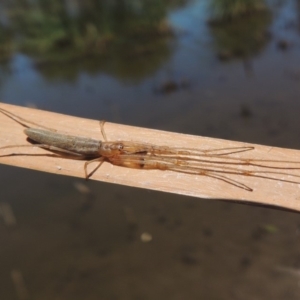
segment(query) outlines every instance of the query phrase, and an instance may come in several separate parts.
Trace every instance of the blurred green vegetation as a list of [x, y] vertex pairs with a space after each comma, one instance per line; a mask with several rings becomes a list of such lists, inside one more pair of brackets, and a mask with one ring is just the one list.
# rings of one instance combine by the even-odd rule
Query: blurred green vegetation
[[231, 20], [236, 18], [254, 13], [265, 11], [268, 9], [264, 0], [211, 0], [210, 7], [212, 12], [212, 16], [210, 22], [221, 22]]
[[9, 59], [13, 52], [14, 47], [13, 45], [12, 36], [9, 30], [0, 26], [0, 63], [7, 61]]
[[[93, 64], [88, 63], [89, 58], [101, 60], [94, 65], [103, 65], [113, 72], [124, 74], [124, 69], [131, 70], [132, 76], [139, 77], [142, 69], [146, 75], [148, 67], [154, 71], [155, 67], [164, 60], [170, 53], [168, 39], [173, 36], [173, 31], [167, 21], [167, 13], [171, 9], [185, 4], [189, 0], [120, 0], [116, 1], [106, 0], [66, 1], [56, 0], [11, 0], [4, 4], [6, 24], [0, 23], [0, 56], [6, 57], [14, 51], [22, 52], [32, 57], [39, 68], [53, 68], [46, 71], [49, 76], [57, 65], [71, 63], [82, 68], [81, 60], [85, 62], [88, 68], [93, 68]], [[148, 56], [144, 60], [145, 66], [134, 67], [135, 63], [130, 66], [129, 62], [136, 59], [141, 64], [139, 57]], [[114, 59], [119, 58], [119, 64], [113, 63], [107, 64], [106, 59]], [[4, 50], [6, 55], [1, 55]]]
[[94, 0], [78, 2], [73, 2], [72, 7], [68, 7], [64, 1], [47, 0], [31, 1], [19, 0], [17, 5], [11, 8], [9, 12], [9, 16], [12, 32], [18, 35], [18, 48], [27, 52], [41, 54], [52, 52], [59, 49], [60, 51], [70, 49], [83, 53], [100, 53], [104, 52], [108, 44], [113, 41], [124, 42], [128, 39], [162, 35], [170, 33], [170, 29], [164, 19], [166, 15], [167, 9], [166, 1], [153, 0], [135, 1], [124, 0], [114, 1], [100, 1]]
[[268, 29], [272, 19], [271, 14], [267, 12], [248, 16], [245, 18], [240, 18], [230, 22], [226, 22], [221, 25], [219, 24], [215, 24], [210, 27], [215, 40], [215, 44], [220, 58], [224, 60], [234, 58], [247, 58], [256, 54], [264, 47], [269, 40], [270, 36]]
[[[22, 52], [32, 57], [36, 65], [45, 76], [55, 77], [59, 74], [64, 77], [73, 77], [77, 70], [88, 69], [90, 73], [101, 69], [110, 74], [123, 78], [140, 79], [154, 72], [171, 54], [170, 40], [174, 32], [167, 20], [167, 15], [170, 10], [186, 4], [189, 0], [88, 0], [84, 1], [74, 0], [12, 0], [1, 5], [7, 22], [0, 21], [0, 61], [8, 60], [14, 51]], [[211, 31], [215, 39], [217, 50], [221, 56], [225, 58], [249, 56], [259, 51], [265, 43], [267, 38], [267, 27], [271, 19], [270, 15], [265, 8], [264, 0], [210, 0], [213, 16], [210, 21]], [[237, 17], [245, 14], [245, 18]], [[68, 68], [62, 68], [63, 63]]]
[[217, 49], [218, 55], [221, 60], [229, 60], [235, 58], [248, 58], [258, 53], [266, 44], [270, 38], [270, 34], [268, 31], [268, 27], [271, 23], [272, 17], [270, 12], [266, 5], [264, 0], [211, 0], [210, 5], [212, 15], [209, 21], [211, 32], [215, 40], [215, 44]]

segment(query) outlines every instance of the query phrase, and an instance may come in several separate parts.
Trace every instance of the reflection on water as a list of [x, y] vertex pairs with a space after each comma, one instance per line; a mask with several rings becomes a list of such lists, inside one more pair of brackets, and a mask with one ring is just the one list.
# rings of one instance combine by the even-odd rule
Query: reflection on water
[[[170, 9], [182, 5], [185, 1], [99, 1], [95, 0], [86, 2], [76, 1], [29, 1], [24, 0], [3, 5], [0, 39], [3, 43], [2, 51], [6, 50], [7, 54], [1, 58], [8, 58], [9, 51], [17, 50], [28, 54], [33, 57], [38, 68], [47, 76], [51, 77], [56, 75], [67, 78], [82, 69], [92, 73], [102, 69], [115, 76], [135, 78], [141, 78], [146, 74], [152, 73], [169, 55], [168, 37], [172, 36], [173, 32], [167, 20], [167, 14]], [[61, 64], [67, 64], [68, 68], [61, 68]]]
[[240, 18], [268, 10], [265, 0], [250, 0], [252, 1], [246, 0], [210, 0], [210, 6], [212, 13], [211, 21], [216, 22], [221, 22], [233, 20], [237, 18]]
[[268, 31], [271, 21], [270, 13], [265, 12], [254, 15], [247, 16], [243, 18], [236, 19], [235, 21], [230, 21], [223, 23], [219, 23], [211, 24], [212, 35], [215, 37], [216, 48], [218, 49], [220, 59], [241, 58], [247, 58], [252, 57], [263, 49], [263, 48], [270, 39], [270, 34]]
[[[300, 149], [299, 102], [300, 47], [299, 28], [299, 0], [276, 1], [269, 8], [269, 14], [258, 14], [221, 24], [210, 24], [209, 0], [189, 1], [31, 1], [18, 0], [0, 2], [0, 61], [0, 99], [8, 103], [26, 105], [78, 116], [193, 134]], [[7, 299], [92, 299], [243, 299], [284, 299], [295, 300], [299, 298], [298, 279], [294, 274], [299, 266], [299, 215], [265, 208], [202, 200], [95, 182], [79, 182], [73, 178], [46, 174], [0, 165], [1, 198], [0, 203], [0, 299]], [[251, 77], [245, 70], [245, 63], [251, 66]], [[278, 46], [285, 41], [287, 46], [284, 50]]]

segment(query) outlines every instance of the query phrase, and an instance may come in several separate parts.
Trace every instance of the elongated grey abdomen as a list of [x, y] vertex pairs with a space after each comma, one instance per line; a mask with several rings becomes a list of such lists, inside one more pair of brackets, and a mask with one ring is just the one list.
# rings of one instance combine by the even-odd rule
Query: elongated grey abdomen
[[101, 141], [89, 138], [73, 136], [54, 132], [46, 130], [35, 128], [25, 128], [24, 132], [30, 139], [38, 143], [56, 147], [65, 150], [91, 157], [99, 157], [99, 149], [101, 145]]

